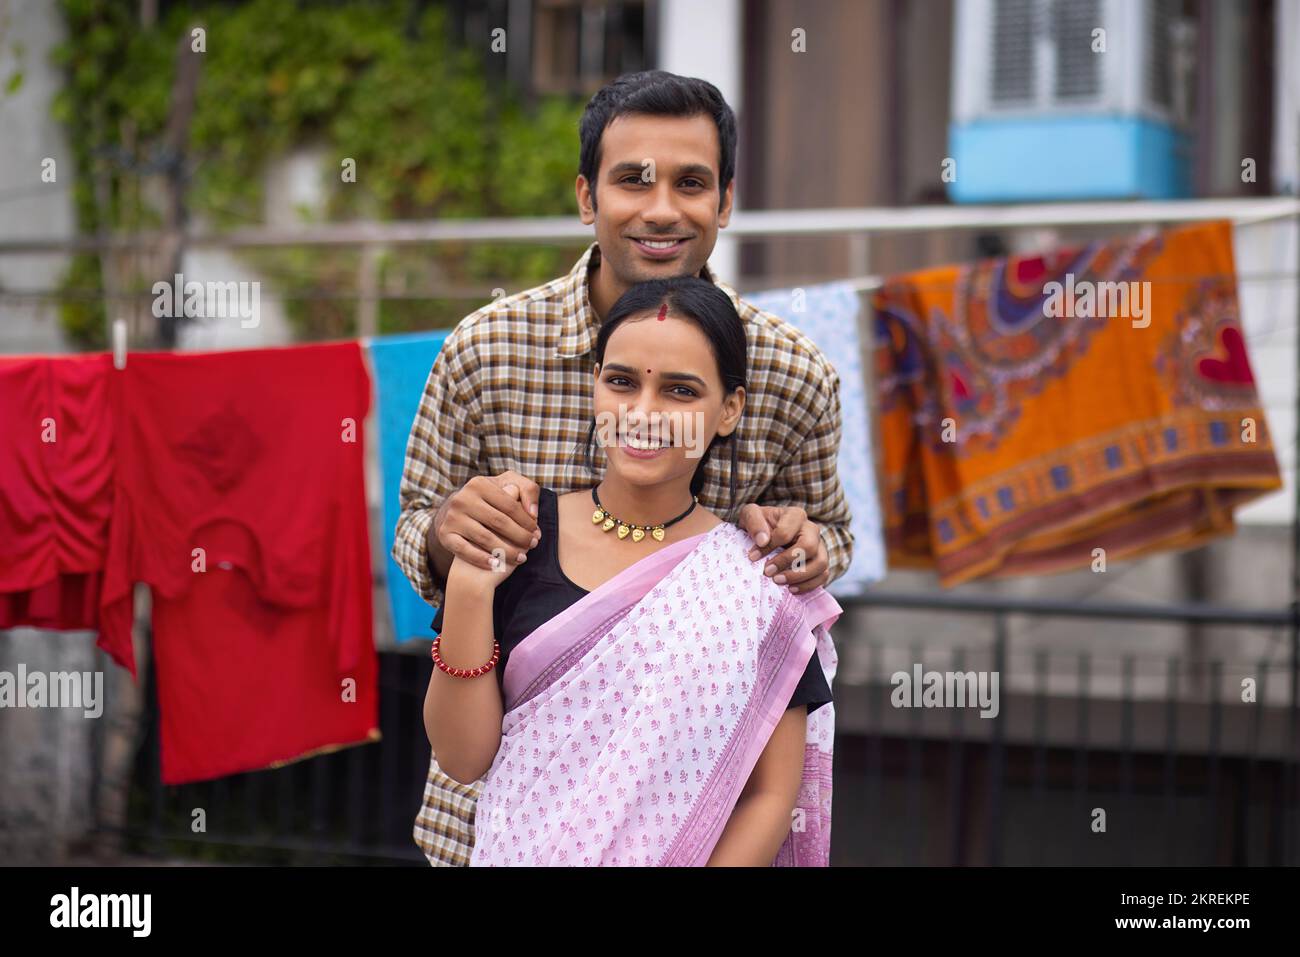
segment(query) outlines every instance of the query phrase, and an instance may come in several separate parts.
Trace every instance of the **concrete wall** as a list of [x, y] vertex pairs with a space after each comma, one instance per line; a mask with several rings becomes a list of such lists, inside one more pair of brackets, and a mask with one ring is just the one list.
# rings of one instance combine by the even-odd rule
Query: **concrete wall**
[[[62, 22], [55, 5], [41, 0], [16, 0], [8, 4], [7, 26], [0, 34], [0, 81], [6, 80], [14, 70], [22, 69], [23, 82], [17, 93], [0, 97], [0, 221], [0, 240], [23, 238], [37, 234], [57, 238], [73, 237], [76, 225], [71, 193], [74, 170], [64, 131], [51, 116], [51, 104], [62, 78], [48, 60], [50, 49], [62, 39]], [[63, 341], [57, 325], [57, 305], [53, 300], [34, 298], [27, 294], [50, 289], [66, 266], [65, 255], [0, 255], [0, 352], [61, 351]], [[53, 158], [55, 183], [42, 182], [42, 161]], [[21, 44], [21, 57], [14, 49]]]
[[[654, 67], [682, 75], [702, 78], [716, 85], [736, 114], [738, 123], [743, 122], [741, 24], [742, 0], [713, 0], [705, 5], [692, 0], [659, 0], [659, 61]], [[711, 268], [722, 278], [738, 276], [738, 246], [724, 230], [720, 234], [709, 262]], [[738, 211], [743, 205], [743, 189], [738, 177], [732, 207]]]

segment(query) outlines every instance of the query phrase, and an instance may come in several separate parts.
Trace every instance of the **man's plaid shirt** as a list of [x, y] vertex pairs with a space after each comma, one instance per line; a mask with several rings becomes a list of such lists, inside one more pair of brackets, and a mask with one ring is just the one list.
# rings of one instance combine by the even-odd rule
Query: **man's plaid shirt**
[[[593, 443], [593, 474], [586, 470], [580, 448], [593, 421], [592, 396], [598, 320], [589, 300], [588, 270], [599, 263], [600, 250], [594, 241], [568, 275], [494, 302], [465, 317], [445, 341], [432, 367], [407, 446], [392, 556], [423, 598], [436, 608], [443, 602], [442, 584], [430, 572], [425, 538], [438, 506], [473, 477], [512, 470], [561, 494], [597, 484], [603, 473], [603, 452]], [[843, 574], [851, 560], [850, 514], [836, 471], [842, 421], [837, 371], [807, 336], [779, 317], [747, 305], [730, 286], [718, 281], [706, 264], [699, 276], [713, 282], [731, 298], [747, 330], [749, 364], [745, 406], [734, 436], [738, 465], [736, 507], [728, 509], [730, 454], [724, 445], [710, 453], [700, 504], [732, 523], [745, 503], [801, 507], [822, 530], [832, 580]], [[466, 786], [444, 775], [432, 761], [423, 809], [416, 821], [415, 838], [433, 863], [466, 865], [472, 844], [472, 816], [480, 782]]]

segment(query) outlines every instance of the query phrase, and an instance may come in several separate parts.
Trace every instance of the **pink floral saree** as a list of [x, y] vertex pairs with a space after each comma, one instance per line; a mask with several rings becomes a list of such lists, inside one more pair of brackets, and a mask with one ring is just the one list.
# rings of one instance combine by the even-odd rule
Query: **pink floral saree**
[[[526, 637], [510, 654], [503, 679], [506, 700], [501, 745], [478, 796], [471, 866], [702, 866], [707, 863], [754, 768], [812, 655], [817, 655], [829, 685], [838, 661], [828, 629], [843, 611], [824, 588], [796, 595], [763, 574], [764, 563], [747, 559], [753, 540], [740, 528], [724, 522], [709, 531], [675, 543], [634, 564]], [[802, 782], [789, 833], [772, 866], [828, 866], [830, 840], [834, 704], [826, 704], [809, 715]]]

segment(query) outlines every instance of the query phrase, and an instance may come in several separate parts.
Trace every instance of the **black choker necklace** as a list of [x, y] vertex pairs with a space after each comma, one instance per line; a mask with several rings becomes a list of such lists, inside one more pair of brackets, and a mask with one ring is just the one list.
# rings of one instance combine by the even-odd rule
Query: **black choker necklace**
[[601, 525], [604, 532], [617, 528], [617, 534], [620, 539], [625, 538], [630, 534], [634, 542], [639, 542], [644, 538], [647, 530], [656, 541], [664, 541], [666, 528], [680, 521], [690, 514], [696, 506], [699, 497], [693, 495], [691, 505], [680, 515], [666, 522], [651, 526], [624, 522], [613, 517], [600, 503], [595, 486], [590, 490], [596, 506], [591, 523]]

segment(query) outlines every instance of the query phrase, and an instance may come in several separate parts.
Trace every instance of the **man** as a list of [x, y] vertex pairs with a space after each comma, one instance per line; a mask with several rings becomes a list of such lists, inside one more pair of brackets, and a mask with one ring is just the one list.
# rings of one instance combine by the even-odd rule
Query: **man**
[[[736, 130], [734, 114], [713, 84], [650, 70], [621, 77], [594, 95], [580, 122], [580, 168], [575, 187], [582, 222], [595, 226], [596, 239], [568, 275], [483, 307], [462, 320], [446, 340], [432, 368], [409, 441], [393, 556], [419, 593], [434, 607], [441, 605], [446, 574], [455, 556], [489, 569], [494, 555], [516, 563], [540, 540], [536, 516], [539, 484], [563, 493], [597, 483], [572, 454], [591, 424], [592, 353], [601, 319], [623, 292], [641, 280], [694, 273], [715, 283], [732, 299], [747, 328], [750, 365], [746, 406], [738, 430], [737, 509], [728, 514], [729, 461], [710, 456], [701, 503], [746, 530], [756, 543], [750, 560], [770, 556], [764, 571], [795, 591], [809, 591], [843, 574], [851, 560], [850, 515], [836, 472], [841, 423], [838, 375], [812, 341], [782, 319], [745, 303], [706, 266], [719, 230], [728, 224], [734, 193]], [[473, 842], [473, 808], [480, 784], [463, 785], [442, 773], [434, 759], [415, 831], [416, 841], [434, 864], [466, 865]]]

